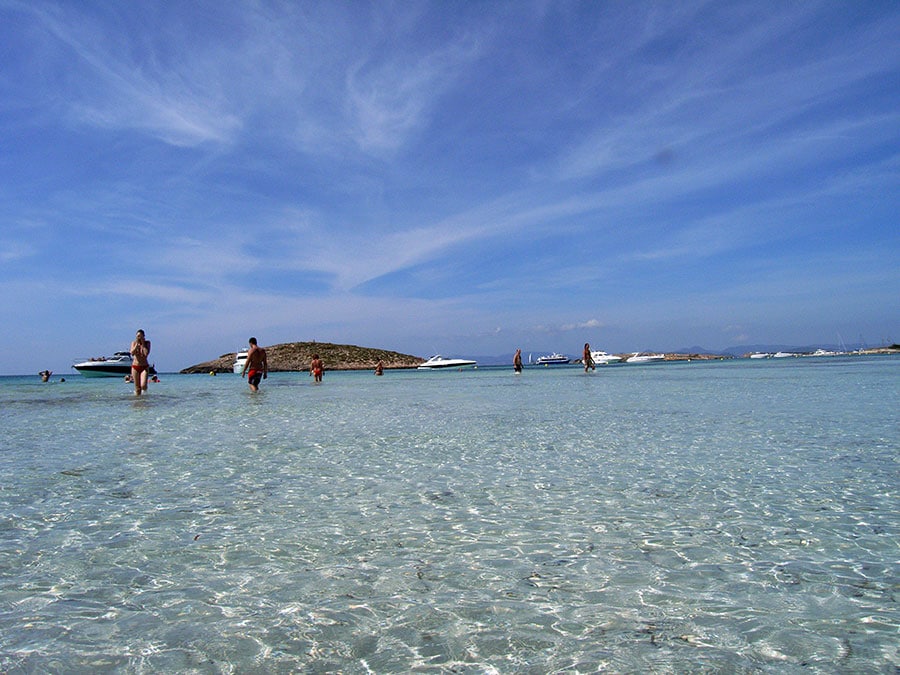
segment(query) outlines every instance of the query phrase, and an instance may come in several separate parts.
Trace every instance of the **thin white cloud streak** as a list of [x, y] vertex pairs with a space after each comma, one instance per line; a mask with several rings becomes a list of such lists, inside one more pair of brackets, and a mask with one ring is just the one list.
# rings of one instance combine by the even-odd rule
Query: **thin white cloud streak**
[[[324, 257], [335, 263], [327, 269], [338, 278], [343, 289], [447, 253], [448, 246], [488, 241], [514, 230], [545, 227], [548, 220], [641, 203], [657, 203], [783, 171], [802, 172], [804, 168], [882, 145], [895, 134], [897, 115], [874, 114], [867, 117], [810, 122], [797, 129], [778, 133], [773, 130], [790, 118], [796, 118], [822, 98], [882, 71], [880, 67], [846, 67], [843, 77], [827, 77], [835, 65], [827, 60], [788, 71], [763, 76], [747, 84], [740, 95], [727, 97], [725, 105], [708, 105], [713, 112], [700, 132], [689, 130], [686, 120], [715, 99], [722, 101], [723, 91], [687, 94], [692, 106], [682, 111], [683, 103], [673, 103], [661, 113], [652, 100], [647, 106], [648, 114], [613, 130], [596, 133], [609, 148], [597, 151], [596, 140], [570, 152], [556, 163], [564, 169], [543, 193], [563, 188], [568, 179], [600, 171], [609, 171], [612, 156], [624, 164], [650, 159], [663, 148], [675, 146], [673, 162], [660, 174], [637, 178], [613, 188], [538, 204], [530, 187], [436, 224], [382, 238], [385, 243], [383, 255], [373, 245], [365, 261], [343, 261], [340, 250], [329, 251]], [[698, 226], [691, 226], [678, 236], [682, 243], [668, 252], [661, 250], [639, 254], [646, 257], [671, 256], [692, 252], [697, 258], [737, 247], [740, 243], [768, 233], [778, 239], [782, 233], [764, 222], [741, 219], [742, 237], [729, 240], [720, 229], [723, 219], [709, 213]], [[774, 37], [761, 30], [727, 58], [710, 58], [714, 63], [738, 61], [762, 48], [757, 40], [771, 41]], [[789, 111], [772, 116], [771, 98], [783, 99], [786, 104], [775, 109]], [[672, 89], [690, 89], [683, 83]], [[809, 88], [801, 84], [808, 81], [815, 83]]]
[[406, 55], [400, 60], [394, 55], [385, 62], [354, 64], [348, 71], [346, 82], [346, 100], [354, 136], [360, 148], [367, 152], [393, 151], [405, 144], [408, 137], [423, 128], [432, 107], [436, 105], [442, 94], [454, 85], [459, 74], [480, 55], [475, 41], [465, 36], [424, 55]]
[[[454, 254], [463, 247], [496, 240], [513, 232], [523, 235], [531, 229], [542, 231], [550, 221], [620, 208], [631, 208], [634, 203], [662, 203], [685, 194], [747, 179], [750, 175], [786, 165], [802, 155], [813, 161], [822, 146], [818, 138], [803, 137], [745, 154], [739, 160], [700, 161], [660, 175], [636, 180], [621, 186], [555, 200], [529, 189], [513, 193], [427, 226], [373, 236], [369, 233], [343, 235], [335, 242], [324, 227], [316, 234], [305, 233], [304, 239], [288, 257], [290, 267], [320, 271], [334, 279], [335, 288], [346, 291], [372, 280]], [[666, 247], [622, 254], [633, 259], [648, 259], [685, 256], [701, 258], [750, 245], [758, 246], [764, 240], [777, 240], [786, 236], [780, 222], [786, 209], [844, 194], [852, 187], [840, 181], [831, 181], [785, 197], [777, 196], [751, 204], [725, 208], [674, 228]], [[827, 138], [837, 139], [849, 132], [873, 145], [890, 130], [889, 119], [880, 118], [836, 124], [821, 130]]]
[[[69, 12], [57, 6], [43, 5], [15, 5], [29, 14], [54, 38], [76, 56], [74, 64], [61, 52], [56, 62], [67, 71], [59, 83], [64, 87], [73, 117], [81, 122], [109, 129], [135, 129], [144, 131], [175, 146], [191, 146], [208, 141], [229, 142], [241, 127], [240, 119], [234, 114], [222, 109], [224, 102], [214, 83], [224, 81], [226, 74], [209, 62], [197, 57], [181, 64], [179, 70], [164, 67], [150, 58], [140, 63], [127, 56], [125, 42], [116, 44], [105, 29], [89, 20], [84, 13]], [[187, 61], [193, 52], [186, 52], [182, 58]]]
[[260, 267], [265, 263], [264, 259], [247, 253], [245, 248], [252, 240], [249, 235], [222, 227], [216, 237], [200, 239], [195, 237], [178, 237], [160, 244], [158, 253], [154, 257], [153, 266], [155, 274], [165, 274], [173, 277], [195, 280], [212, 289], [226, 285], [228, 277], [234, 274], [236, 270], [247, 271]]
[[[781, 13], [776, 19], [709, 45], [702, 58], [686, 61], [675, 57], [670, 64], [657, 66], [652, 87], [644, 87], [638, 104], [596, 129], [584, 142], [569, 149], [558, 160], [559, 178], [579, 178], [639, 164], [674, 148], [679, 157], [683, 154], [710, 156], [712, 148], [735, 157], [762, 139], [770, 146], [794, 134], [803, 136], [807, 130], [780, 130], [788, 121], [801, 120], [823, 102], [846, 95], [850, 87], [891, 71], [900, 56], [897, 40], [879, 39], [877, 34], [844, 35], [839, 56], [824, 47], [820, 54], [808, 54], [806, 63], [782, 65], [778, 58], [767, 53], [775, 45], [791, 39], [791, 34], [806, 22], [812, 11], [805, 4], [787, 18]], [[809, 135], [819, 135], [814, 121], [807, 122]], [[630, 69], [627, 55], [620, 66], [626, 74]], [[753, 63], [758, 70], [750, 76], [747, 64]], [[888, 27], [875, 29], [887, 37]], [[665, 26], [665, 33], [673, 32], [673, 26]], [[650, 34], [648, 42], [660, 36]], [[827, 128], [821, 138], [831, 135]]]
[[28, 258], [37, 255], [38, 251], [35, 247], [27, 243], [20, 241], [0, 241], [0, 262], [7, 263]]
[[155, 303], [167, 303], [184, 306], [196, 306], [207, 302], [215, 294], [211, 291], [193, 291], [182, 285], [144, 282], [131, 279], [117, 279], [113, 278], [100, 285], [92, 285], [83, 284], [75, 288], [60, 289], [68, 295], [86, 297], [97, 297], [110, 298], [114, 296], [122, 296], [126, 298], [151, 301]]
[[[452, 254], [462, 246], [494, 241], [512, 232], [522, 235], [532, 228], [541, 232], [548, 223], [562, 218], [632, 207], [637, 203], [660, 203], [692, 193], [746, 180], [753, 175], [792, 165], [799, 157], [813, 163], [824, 148], [820, 138], [806, 136], [783, 143], [773, 142], [736, 159], [728, 157], [694, 162], [657, 176], [638, 179], [621, 186], [555, 200], [529, 190], [513, 193], [429, 226], [378, 237], [374, 242], [365, 237], [355, 241], [345, 239], [338, 245], [317, 251], [311, 264], [335, 277], [340, 288], [348, 289], [376, 278]], [[790, 205], [795, 207], [846, 193], [851, 186], [838, 180], [793, 192], [790, 197], [776, 196], [754, 203], [708, 213], [692, 223], [679, 223], [674, 236], [680, 241], [665, 249], [631, 253], [636, 258], [671, 257], [686, 255], [701, 258], [749, 244], [758, 245], [765, 239], [778, 240], [785, 236], [783, 227], [773, 217]], [[878, 118], [873, 120], [859, 120], [822, 127], [820, 131], [838, 151], [844, 146], [838, 139], [850, 133], [862, 141], [863, 147], [874, 146], [890, 132], [890, 119]], [[356, 252], [366, 250], [361, 260]]]

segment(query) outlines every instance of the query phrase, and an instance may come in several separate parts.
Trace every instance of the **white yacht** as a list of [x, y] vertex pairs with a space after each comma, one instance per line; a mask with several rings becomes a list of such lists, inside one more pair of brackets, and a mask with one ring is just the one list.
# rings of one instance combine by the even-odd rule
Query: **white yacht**
[[[122, 377], [131, 373], [132, 358], [129, 352], [115, 352], [112, 357], [97, 357], [83, 360], [76, 363], [72, 367], [85, 377]], [[149, 375], [155, 375], [157, 371], [153, 365], [149, 365]]]
[[569, 360], [568, 356], [557, 353], [538, 357], [537, 362], [536, 360], [537, 365], [549, 365], [568, 364]]
[[439, 355], [434, 355], [426, 361], [421, 364], [416, 368], [419, 370], [458, 369], [476, 367], [477, 362], [473, 360], [459, 359], [446, 359]]
[[236, 374], [241, 374], [245, 363], [248, 357], [248, 348], [241, 348], [236, 354], [236, 359], [233, 365], [233, 372]]
[[620, 362], [623, 359], [619, 356], [610, 354], [604, 351], [596, 350], [598, 351], [591, 351], [591, 357], [595, 365], [603, 365]]
[[772, 358], [774, 354], [770, 353], [760, 352], [750, 353], [749, 358], [754, 359], [763, 359]]
[[819, 348], [806, 356], [813, 357], [827, 357], [838, 356], [841, 354], [837, 351], [827, 350], [822, 348]]
[[799, 356], [799, 354], [791, 352], [777, 351], [773, 356], [773, 358], [786, 358], [795, 357]]
[[626, 363], [638, 364], [645, 363], [661, 362], [665, 360], [665, 354], [660, 354], [636, 352], [626, 360]]

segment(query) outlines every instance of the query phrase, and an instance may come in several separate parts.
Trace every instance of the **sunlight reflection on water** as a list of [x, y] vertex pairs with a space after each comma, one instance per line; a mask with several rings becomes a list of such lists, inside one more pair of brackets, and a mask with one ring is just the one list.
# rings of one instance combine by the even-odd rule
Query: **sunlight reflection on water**
[[254, 396], [238, 378], [165, 375], [144, 399], [132, 400], [122, 382], [73, 378], [64, 385], [36, 386], [24, 378], [0, 378], [2, 425], [0, 669], [31, 671], [74, 669], [173, 671], [271, 670], [404, 672], [409, 670], [530, 671], [753, 671], [788, 667], [823, 672], [863, 670], [891, 672], [900, 665], [897, 648], [897, 416], [883, 403], [896, 397], [897, 359], [835, 359], [826, 363], [749, 362], [606, 367], [589, 376], [574, 368], [456, 373], [329, 373], [320, 387], [295, 374], [274, 374]]

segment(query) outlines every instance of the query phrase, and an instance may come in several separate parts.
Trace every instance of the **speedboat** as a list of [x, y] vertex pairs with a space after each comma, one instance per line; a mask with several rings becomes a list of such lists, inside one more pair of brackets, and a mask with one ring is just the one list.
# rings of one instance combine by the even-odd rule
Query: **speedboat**
[[807, 356], [814, 357], [819, 357], [828, 356], [828, 357], [841, 355], [838, 353], [840, 352], [819, 348]]
[[791, 352], [779, 351], [773, 355], [773, 358], [788, 358], [795, 357], [799, 356], [799, 354]]
[[665, 355], [661, 354], [645, 353], [635, 352], [632, 356], [626, 359], [626, 363], [635, 363], [633, 364], [648, 363], [661, 362], [665, 360]]
[[[115, 352], [112, 357], [98, 357], [85, 360], [75, 363], [72, 367], [85, 377], [119, 377], [131, 374], [132, 358], [130, 352]], [[149, 375], [155, 375], [157, 372], [154, 366], [150, 364], [149, 371]]]
[[595, 365], [603, 365], [618, 362], [622, 360], [620, 356], [610, 354], [604, 351], [591, 351], [591, 357]]
[[236, 354], [236, 359], [233, 365], [233, 372], [236, 374], [241, 374], [243, 370], [246, 361], [248, 357], [248, 348], [241, 348]]
[[426, 361], [419, 365], [416, 369], [420, 370], [459, 369], [468, 368], [476, 366], [477, 362], [473, 360], [459, 359], [446, 359], [439, 355], [434, 355]]
[[772, 358], [774, 354], [770, 353], [760, 352], [750, 353], [749, 358], [754, 359], [763, 359]]
[[557, 353], [538, 357], [536, 361], [536, 365], [545, 365], [568, 364], [569, 360], [568, 356]]

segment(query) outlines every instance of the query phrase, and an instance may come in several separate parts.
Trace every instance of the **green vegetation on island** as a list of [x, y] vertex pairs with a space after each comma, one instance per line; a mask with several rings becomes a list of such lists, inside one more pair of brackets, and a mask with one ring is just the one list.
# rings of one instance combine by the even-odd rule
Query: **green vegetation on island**
[[[314, 354], [318, 354], [323, 361], [327, 370], [361, 370], [374, 369], [380, 359], [385, 369], [414, 368], [425, 360], [419, 357], [386, 350], [339, 344], [316, 342], [283, 343], [264, 347], [267, 353], [269, 372], [286, 372], [307, 370]], [[210, 372], [232, 372], [237, 353], [231, 352], [212, 360], [200, 363], [181, 370], [181, 374], [206, 374]]]

